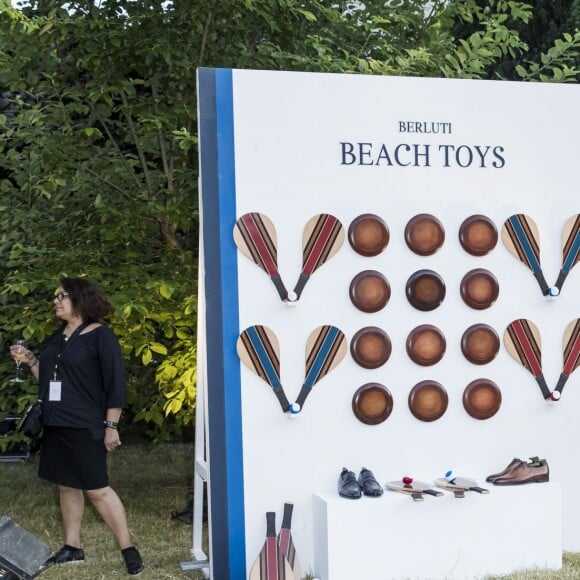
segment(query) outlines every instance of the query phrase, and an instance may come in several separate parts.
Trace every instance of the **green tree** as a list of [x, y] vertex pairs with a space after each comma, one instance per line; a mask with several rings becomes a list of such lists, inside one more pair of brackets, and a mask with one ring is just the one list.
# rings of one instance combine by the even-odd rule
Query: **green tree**
[[[117, 308], [110, 322], [121, 339], [128, 365], [131, 417], [150, 426], [154, 438], [169, 437], [193, 422], [195, 401], [198, 210], [197, 206], [196, 69], [203, 66], [308, 71], [485, 78], [507, 57], [517, 60], [522, 78], [569, 81], [578, 79], [579, 33], [570, 30], [534, 62], [520, 61], [528, 47], [521, 37], [532, 18], [532, 6], [524, 2], [493, 0], [482, 6], [474, 0], [425, 1], [409, 0], [378, 1], [216, 0], [209, 2], [146, 0], [31, 0], [14, 9], [9, 0], [0, 0], [0, 343], [5, 346], [21, 334], [38, 349], [53, 325], [49, 295], [60, 275], [87, 275], [103, 284]], [[0, 413], [20, 412], [33, 394], [33, 384], [22, 390], [9, 381], [13, 365], [4, 354], [0, 364]], [[469, 33], [456, 38], [457, 23], [469, 24]]]

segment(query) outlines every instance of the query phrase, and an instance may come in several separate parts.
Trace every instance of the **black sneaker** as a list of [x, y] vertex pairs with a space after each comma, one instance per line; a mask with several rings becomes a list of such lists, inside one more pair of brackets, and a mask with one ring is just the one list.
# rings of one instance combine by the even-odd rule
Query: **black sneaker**
[[65, 544], [55, 555], [51, 557], [45, 562], [45, 566], [51, 566], [55, 564], [66, 564], [70, 563], [79, 564], [85, 562], [85, 556], [84, 551], [80, 548], [76, 548]]
[[144, 567], [142, 559], [138, 550], [134, 547], [129, 547], [121, 551], [126, 565], [127, 571], [130, 575], [139, 575], [143, 571]]

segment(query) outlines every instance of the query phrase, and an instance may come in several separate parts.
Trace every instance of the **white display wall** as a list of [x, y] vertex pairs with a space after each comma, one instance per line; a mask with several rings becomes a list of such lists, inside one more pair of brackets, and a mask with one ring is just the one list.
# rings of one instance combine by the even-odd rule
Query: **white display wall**
[[[562, 230], [566, 219], [580, 211], [578, 86], [501, 82], [217, 70], [199, 71], [203, 232], [207, 320], [208, 380], [210, 531], [212, 560], [232, 577], [245, 577], [264, 540], [266, 511], [276, 511], [279, 528], [284, 502], [294, 502], [293, 535], [303, 569], [315, 571], [313, 493], [335, 493], [340, 468], [370, 468], [381, 483], [410, 476], [431, 482], [449, 470], [484, 481], [486, 475], [500, 470], [515, 457], [541, 456], [549, 461], [551, 480], [563, 486], [563, 549], [580, 551], [580, 500], [574, 490], [580, 469], [575, 452], [580, 435], [580, 372], [571, 375], [559, 403], [546, 403], [532, 375], [509, 356], [502, 343], [497, 357], [487, 365], [473, 365], [461, 354], [461, 334], [474, 323], [488, 323], [501, 337], [512, 319], [530, 318], [541, 331], [543, 372], [550, 389], [554, 389], [563, 365], [562, 340], [567, 323], [579, 317], [580, 269], [571, 271], [558, 298], [543, 297], [531, 271], [509, 253], [500, 239], [490, 254], [479, 257], [468, 254], [459, 243], [459, 225], [470, 215], [483, 214], [492, 220], [499, 231], [510, 214], [523, 213], [532, 217], [539, 227], [542, 268], [549, 285], [554, 285], [562, 263]], [[236, 248], [232, 233], [236, 219], [249, 211], [266, 214], [276, 227], [279, 271], [288, 290], [294, 287], [302, 266], [302, 229], [313, 215], [326, 212], [338, 217], [346, 232], [354, 219], [364, 213], [378, 214], [388, 225], [391, 241], [380, 255], [363, 258], [345, 241], [339, 252], [311, 276], [297, 304], [282, 303], [268, 276]], [[348, 351], [344, 361], [315, 385], [302, 410], [295, 418], [283, 413], [270, 387], [240, 362], [236, 352], [236, 337], [248, 326], [263, 325], [273, 329], [280, 343], [281, 381], [290, 403], [296, 399], [304, 380], [306, 338], [315, 327], [327, 324], [339, 327], [348, 340], [363, 326], [380, 326], [390, 337], [393, 352], [385, 365], [371, 371], [356, 364]], [[363, 270], [378, 270], [388, 279], [392, 293], [387, 305], [377, 313], [362, 313], [349, 299], [349, 284]], [[362, 424], [352, 412], [352, 396], [359, 387], [369, 381], [384, 384], [393, 396], [393, 412], [378, 425]], [[446, 298], [437, 309], [425, 312], [411, 307], [404, 293], [408, 277], [419, 269], [435, 270], [446, 282]], [[446, 338], [446, 353], [439, 363], [424, 368], [411, 361], [404, 346], [410, 330], [423, 323], [437, 326]], [[433, 256], [420, 256], [410, 250], [403, 235], [407, 222], [421, 212], [437, 216], [445, 230], [445, 243]], [[448, 410], [437, 421], [421, 422], [409, 411], [408, 396], [414, 384], [429, 379], [442, 383], [449, 397]], [[499, 298], [489, 309], [476, 310], [466, 306], [459, 293], [461, 278], [474, 267], [490, 270], [499, 282]], [[500, 411], [487, 420], [474, 419], [463, 408], [464, 387], [477, 378], [491, 379], [502, 390]], [[444, 133], [417, 133], [437, 125]], [[390, 491], [381, 498], [356, 500], [388, 502]]]

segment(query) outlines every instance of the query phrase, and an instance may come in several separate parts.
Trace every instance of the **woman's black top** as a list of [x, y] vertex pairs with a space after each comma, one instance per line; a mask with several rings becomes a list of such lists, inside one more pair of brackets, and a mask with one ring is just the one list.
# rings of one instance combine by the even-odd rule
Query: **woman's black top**
[[[40, 356], [39, 373], [39, 392], [43, 402], [43, 423], [48, 426], [92, 428], [102, 426], [108, 408], [123, 408], [126, 401], [126, 383], [121, 348], [117, 338], [111, 329], [106, 326], [100, 326], [84, 334], [75, 334], [66, 342], [62, 331], [55, 333], [48, 341], [45, 349]], [[61, 381], [61, 401], [49, 401], [49, 383], [54, 380]]]

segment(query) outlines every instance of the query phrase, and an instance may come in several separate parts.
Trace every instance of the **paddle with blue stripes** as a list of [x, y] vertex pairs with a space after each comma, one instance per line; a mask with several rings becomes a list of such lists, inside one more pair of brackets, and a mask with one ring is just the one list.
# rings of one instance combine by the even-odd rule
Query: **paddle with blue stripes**
[[344, 358], [347, 348], [347, 342], [345, 336], [341, 330], [334, 326], [329, 325], [325, 325], [316, 328], [308, 337], [306, 348], [306, 376], [300, 392], [295, 404], [292, 406], [295, 412], [302, 410], [305, 401], [315, 385], [340, 363]]
[[288, 301], [288, 294], [280, 275], [277, 262], [277, 239], [275, 227], [271, 220], [262, 213], [253, 212], [242, 215], [236, 222], [233, 232], [234, 241], [239, 250], [268, 274], [283, 301]]
[[501, 234], [502, 240], [508, 251], [528, 267], [534, 275], [541, 289], [543, 295], [546, 296], [550, 294], [550, 289], [545, 279], [540, 262], [539, 233], [537, 225], [531, 217], [524, 214], [514, 214], [507, 219], [503, 225]]
[[570, 375], [580, 364], [580, 318], [570, 322], [567, 326], [564, 333], [563, 348], [563, 357], [564, 359], [563, 368], [556, 387], [554, 393], [552, 393], [552, 398], [557, 400], [563, 389]]
[[252, 371], [270, 385], [280, 404], [283, 412], [287, 412], [290, 406], [280, 380], [280, 353], [279, 342], [274, 332], [266, 326], [257, 325], [246, 328], [240, 335], [237, 341], [236, 348], [240, 360]]
[[570, 271], [580, 260], [580, 214], [576, 214], [568, 219], [565, 223], [563, 232], [562, 245], [563, 254], [562, 267], [555, 285], [559, 292], [562, 288], [564, 282]]

